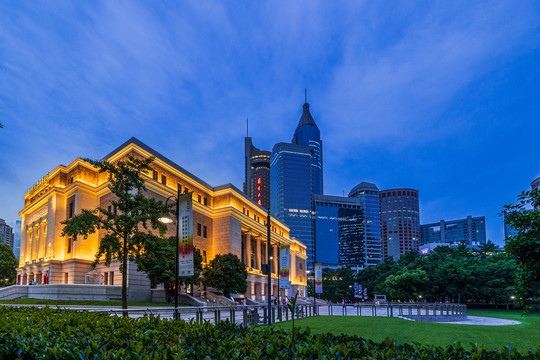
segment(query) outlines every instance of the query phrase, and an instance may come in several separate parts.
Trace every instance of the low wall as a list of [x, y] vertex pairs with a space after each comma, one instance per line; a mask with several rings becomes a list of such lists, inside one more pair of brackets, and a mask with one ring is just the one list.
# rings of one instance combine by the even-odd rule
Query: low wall
[[49, 285], [16, 285], [1, 289], [0, 294], [0, 300], [6, 300], [22, 298], [31, 298], [53, 300], [78, 300], [101, 301], [112, 301], [121, 300], [121, 286], [94, 285], [72, 284], [51, 284]]

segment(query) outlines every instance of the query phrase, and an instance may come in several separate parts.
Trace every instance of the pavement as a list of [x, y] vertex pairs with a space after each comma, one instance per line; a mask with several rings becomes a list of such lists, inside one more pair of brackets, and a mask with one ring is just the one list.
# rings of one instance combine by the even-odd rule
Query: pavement
[[446, 324], [474, 325], [494, 326], [498, 326], [515, 325], [522, 323], [519, 321], [507, 319], [488, 317], [473, 316], [469, 315], [467, 320], [452, 322], [443, 322]]
[[[337, 316], [371, 316], [386, 317], [390, 316], [388, 310], [384, 308], [367, 307], [359, 308], [352, 306], [344, 308], [340, 305], [334, 305], [332, 306], [321, 306], [319, 309], [319, 315], [326, 316], [330, 315]], [[497, 326], [515, 325], [520, 324], [520, 321], [491, 317], [469, 316], [467, 320], [448, 322], [438, 322], [436, 323], [470, 325]], [[202, 315], [203, 319], [213, 323], [217, 320], [224, 320], [228, 318], [234, 322], [243, 323], [243, 314], [242, 307], [238, 307], [233, 320], [229, 309], [221, 309], [220, 313], [216, 315], [212, 307], [202, 308], [203, 312]], [[172, 318], [174, 313], [174, 308], [170, 307], [164, 308], [141, 308], [133, 307], [129, 309], [129, 316], [135, 318], [141, 317], [148, 314], [158, 314], [163, 318]], [[64, 305], [59, 307], [64, 309], [98, 311], [103, 311], [118, 315], [121, 314], [121, 307], [113, 306], [102, 307], [100, 306], [84, 306]], [[196, 312], [195, 308], [185, 307], [178, 307], [179, 318], [188, 321], [196, 318]], [[36, 307], [44, 307], [47, 305], [42, 305], [2, 304], [1, 306]], [[411, 321], [415, 321], [404, 317], [394, 315], [397, 317]], [[262, 317], [263, 310], [259, 308], [259, 315]], [[246, 306], [249, 310], [253, 307]], [[54, 308], [57, 306], [50, 306], [49, 307]]]

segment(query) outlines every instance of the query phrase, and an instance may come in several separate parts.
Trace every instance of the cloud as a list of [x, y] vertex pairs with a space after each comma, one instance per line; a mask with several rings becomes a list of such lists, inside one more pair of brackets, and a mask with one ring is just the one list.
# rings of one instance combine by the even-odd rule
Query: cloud
[[[401, 24], [399, 34], [381, 44], [373, 45], [369, 39], [374, 34], [361, 23], [351, 31], [348, 39], [343, 63], [334, 69], [333, 82], [329, 90], [328, 101], [332, 105], [327, 108], [323, 116], [338, 119], [336, 127], [328, 126], [326, 137], [353, 145], [359, 142], [384, 142], [394, 146], [401, 146], [426, 139], [431, 140], [446, 136], [463, 128], [466, 124], [440, 120], [438, 116], [449, 103], [472, 82], [494, 70], [499, 62], [513, 52], [519, 51], [528, 40], [538, 16], [527, 5], [517, 6], [513, 2], [501, 3], [477, 3], [465, 6], [461, 3], [443, 5], [432, 3], [424, 9], [420, 6], [409, 11], [418, 10], [422, 15], [417, 21]], [[382, 24], [376, 24], [376, 32], [380, 32]], [[349, 130], [345, 134], [341, 129], [345, 127]]]

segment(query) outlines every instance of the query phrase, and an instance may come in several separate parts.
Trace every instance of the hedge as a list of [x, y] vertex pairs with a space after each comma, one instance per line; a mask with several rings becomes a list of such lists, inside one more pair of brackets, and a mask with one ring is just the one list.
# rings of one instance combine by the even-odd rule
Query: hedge
[[269, 327], [246, 328], [227, 322], [217, 324], [176, 321], [153, 316], [136, 319], [112, 316], [103, 313], [70, 311], [47, 308], [43, 309], [33, 308], [0, 307], [0, 359], [204, 359], [378, 359], [540, 359], [540, 347], [534, 353], [531, 349], [527, 354], [520, 354], [507, 347], [496, 351], [488, 351], [474, 345], [468, 350], [458, 343], [443, 348], [418, 344], [398, 344], [389, 339], [379, 343], [355, 336], [324, 334], [311, 334], [309, 330], [292, 332]]

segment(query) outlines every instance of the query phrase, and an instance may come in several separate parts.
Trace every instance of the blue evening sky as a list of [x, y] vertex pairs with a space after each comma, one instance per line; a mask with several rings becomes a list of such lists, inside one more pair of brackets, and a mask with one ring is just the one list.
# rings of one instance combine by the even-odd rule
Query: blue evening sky
[[231, 182], [241, 189], [244, 175], [243, 142], [248, 117], [255, 146], [270, 150], [275, 142], [290, 141], [300, 116], [305, 90], [323, 139], [325, 194], [341, 195], [361, 181], [375, 182], [379, 188], [410, 187], [420, 190], [421, 223], [486, 215], [488, 238], [501, 244], [504, 224], [497, 213], [540, 174], [539, 140], [540, 136], [540, 3], [536, 1], [240, 1], [212, 2], [199, 0], [190, 2], [166, 1], [98, 1], [84, 2], [50, 1], [13, 1], [0, 3], [0, 122], [6, 127], [0, 130], [0, 217], [12, 222], [23, 207], [23, 194], [48, 172], [79, 157], [101, 158], [133, 135], [213, 185]]

